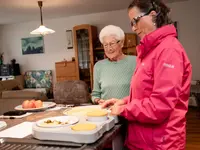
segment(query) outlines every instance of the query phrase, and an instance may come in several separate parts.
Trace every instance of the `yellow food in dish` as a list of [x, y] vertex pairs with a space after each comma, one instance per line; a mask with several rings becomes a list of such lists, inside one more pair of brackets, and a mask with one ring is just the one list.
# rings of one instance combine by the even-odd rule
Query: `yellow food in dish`
[[70, 109], [72, 110], [64, 111], [64, 114], [69, 115], [79, 115], [83, 116], [87, 115], [88, 112], [93, 112], [102, 110], [99, 108], [80, 108], [78, 107], [76, 108], [77, 107]]
[[77, 124], [71, 127], [72, 130], [77, 131], [88, 131], [93, 130], [97, 128], [96, 124], [88, 123], [81, 123]]
[[92, 117], [98, 117], [107, 116], [108, 114], [108, 113], [106, 110], [102, 110], [100, 109], [98, 110], [87, 112], [87, 116]]
[[86, 108], [73, 108], [65, 113], [69, 114], [67, 115], [85, 115], [87, 110]]

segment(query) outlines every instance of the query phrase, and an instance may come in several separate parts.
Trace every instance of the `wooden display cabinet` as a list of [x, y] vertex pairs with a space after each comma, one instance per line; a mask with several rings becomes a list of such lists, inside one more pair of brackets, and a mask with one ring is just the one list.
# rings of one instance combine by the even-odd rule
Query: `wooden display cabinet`
[[93, 74], [94, 58], [93, 56], [94, 46], [97, 39], [97, 28], [94, 26], [86, 24], [82, 25], [79, 25], [74, 27], [73, 29], [75, 54], [75, 58], [77, 74], [78, 79], [81, 80], [85, 81], [88, 85], [90, 93], [91, 92], [93, 85]]

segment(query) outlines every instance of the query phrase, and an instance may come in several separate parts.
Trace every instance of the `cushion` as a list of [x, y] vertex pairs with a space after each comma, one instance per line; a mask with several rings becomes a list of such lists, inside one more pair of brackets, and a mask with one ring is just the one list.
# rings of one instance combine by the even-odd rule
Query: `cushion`
[[29, 71], [25, 72], [24, 78], [25, 80], [25, 87], [28, 88], [51, 88], [52, 86], [52, 71], [50, 70], [39, 70], [37, 71]]

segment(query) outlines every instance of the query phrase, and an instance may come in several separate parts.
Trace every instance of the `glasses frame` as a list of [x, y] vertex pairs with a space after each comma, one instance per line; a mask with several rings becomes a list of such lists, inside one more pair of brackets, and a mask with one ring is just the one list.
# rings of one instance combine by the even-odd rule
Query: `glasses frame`
[[[119, 40], [114, 43], [109, 43], [105, 45], [103, 44], [104, 49], [108, 49], [109, 47], [112, 47], [112, 48], [121, 41]], [[113, 44], [111, 45], [111, 44]], [[109, 47], [108, 46], [109, 46]]]
[[134, 26], [140, 21], [141, 18], [150, 14], [151, 12], [152, 11], [156, 9], [151, 8], [153, 9], [150, 9], [147, 13], [143, 13], [139, 15], [138, 16], [133, 18], [130, 23], [132, 28]]

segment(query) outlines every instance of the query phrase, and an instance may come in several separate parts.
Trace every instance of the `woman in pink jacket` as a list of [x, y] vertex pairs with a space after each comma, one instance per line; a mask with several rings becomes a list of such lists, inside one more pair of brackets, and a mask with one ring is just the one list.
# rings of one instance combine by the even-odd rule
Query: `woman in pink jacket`
[[190, 90], [190, 84], [192, 71], [190, 62], [184, 49], [177, 38], [176, 28], [171, 24], [171, 20], [168, 16], [170, 10], [164, 3], [159, 0], [133, 0], [128, 9], [128, 14], [131, 22], [132, 30], [137, 33], [141, 40], [137, 48], [137, 63], [135, 71], [132, 77], [130, 91], [130, 95], [122, 100], [112, 99], [107, 101], [102, 104], [102, 108], [112, 104], [111, 111], [112, 115], [119, 115], [128, 120], [128, 129], [125, 143], [125, 147], [129, 150], [185, 150], [186, 134], [186, 120], [185, 116], [188, 109], [188, 101]]

